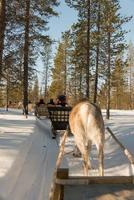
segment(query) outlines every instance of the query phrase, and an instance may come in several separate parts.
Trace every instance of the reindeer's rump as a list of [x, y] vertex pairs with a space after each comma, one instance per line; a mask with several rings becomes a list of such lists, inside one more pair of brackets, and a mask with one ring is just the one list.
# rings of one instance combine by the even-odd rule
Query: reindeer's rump
[[[88, 139], [94, 142], [94, 139], [95, 141], [98, 137], [98, 140], [102, 140], [104, 133], [104, 124], [100, 108], [94, 104], [89, 103], [88, 101], [85, 101], [78, 104], [73, 108], [71, 112], [69, 121], [71, 130], [75, 137], [83, 138], [83, 140], [87, 140]], [[75, 133], [76, 132], [78, 133]]]

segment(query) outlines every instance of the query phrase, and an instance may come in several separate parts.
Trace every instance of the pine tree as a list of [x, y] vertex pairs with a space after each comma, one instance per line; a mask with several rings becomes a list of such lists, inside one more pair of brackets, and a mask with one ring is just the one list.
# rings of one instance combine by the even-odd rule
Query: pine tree
[[6, 22], [6, 0], [0, 0], [0, 80], [1, 82], [2, 72], [3, 58], [4, 43], [5, 32]]
[[[11, 51], [16, 57], [17, 62], [15, 64], [15, 68], [20, 68], [20, 73], [23, 74], [23, 85], [24, 85], [23, 89], [24, 103], [25, 113], [27, 113], [28, 95], [28, 83], [31, 78], [33, 76], [35, 69], [32, 68], [35, 67], [36, 60], [42, 50], [42, 48], [45, 42], [49, 40], [49, 38], [45, 33], [46, 30], [48, 30], [47, 24], [51, 16], [57, 15], [57, 12], [54, 11], [54, 6], [58, 6], [58, 0], [54, 0], [45, 2], [41, 1], [25, 0], [25, 4], [28, 7], [24, 6], [24, 2], [20, 1], [9, 0], [9, 5], [7, 5], [6, 16], [7, 16], [6, 20], [7, 24], [5, 32], [5, 45], [4, 54], [6, 55], [10, 54]], [[22, 67], [23, 62], [24, 64], [24, 70]], [[29, 15], [25, 16], [26, 12]], [[23, 61], [24, 58], [24, 63]]]
[[131, 41], [130, 40], [128, 47], [127, 62], [128, 66], [127, 64], [127, 74], [128, 86], [127, 90], [128, 88], [129, 93], [128, 94], [129, 100], [128, 104], [129, 102], [129, 109], [133, 109], [134, 107], [134, 102], [133, 104], [134, 100], [134, 47]]
[[100, 40], [101, 36], [100, 38], [101, 32], [101, 26], [100, 28], [101, 22], [101, 4], [99, 0], [97, 3], [97, 14], [96, 27], [97, 31], [96, 29], [96, 63], [95, 72], [95, 76], [94, 91], [94, 103], [97, 103], [98, 85], [99, 73], [99, 66], [100, 50]]
[[115, 67], [111, 75], [111, 104], [113, 104], [112, 108], [118, 109], [122, 109], [123, 108], [125, 103], [124, 94], [126, 85], [125, 80], [125, 65], [126, 65], [122, 58], [120, 57], [122, 56], [118, 57], [117, 57], [115, 61]]
[[63, 55], [63, 65], [64, 75], [63, 73], [64, 79], [64, 95], [68, 95], [69, 86], [68, 83], [69, 85], [69, 80], [68, 76], [69, 78], [69, 74], [70, 68], [69, 70], [70, 58], [71, 45], [70, 40], [70, 33], [67, 31], [62, 34], [62, 39]]
[[42, 58], [44, 65], [43, 75], [42, 86], [44, 89], [44, 98], [47, 103], [48, 97], [48, 83], [50, 79], [50, 73], [52, 66], [51, 60], [52, 58], [51, 54], [52, 52], [51, 47], [51, 43], [47, 43], [44, 47], [44, 52], [42, 52]]
[[54, 61], [54, 68], [52, 70], [52, 82], [50, 86], [49, 91], [50, 97], [55, 98], [57, 95], [64, 94], [64, 68], [63, 64], [64, 60], [64, 50], [63, 45], [64, 44], [60, 43], [59, 44], [56, 55]]
[[31, 100], [33, 103], [37, 103], [39, 100], [39, 83], [37, 75], [35, 76], [34, 85], [32, 91], [32, 96]]
[[[129, 17], [123, 18], [124, 17], [120, 16], [119, 11], [120, 7], [119, 2], [118, 0], [112, 1], [106, 1], [104, 0], [104, 9], [103, 14], [104, 12], [104, 16], [103, 18], [105, 23], [103, 23], [103, 32], [105, 36], [105, 40], [104, 42], [106, 45], [105, 51], [107, 63], [107, 81], [106, 79], [107, 85], [107, 109], [106, 116], [108, 120], [110, 116], [110, 102], [111, 84], [111, 79], [112, 67], [112, 63], [114, 63], [115, 55], [119, 54], [120, 53], [125, 49], [124, 36], [126, 32], [122, 30], [122, 25], [130, 20], [130, 18]], [[109, 9], [110, 7], [110, 11]]]
[[91, 72], [89, 71], [91, 71], [90, 66], [91, 68], [91, 59], [90, 61], [91, 53], [91, 30], [92, 26], [91, 21], [92, 17], [91, 10], [91, 4], [90, 0], [86, 0], [85, 2], [85, 0], [81, 1], [77, 0], [72, 1], [70, 0], [66, 0], [67, 4], [72, 7], [73, 7], [78, 11], [78, 15], [80, 20], [85, 22], [85, 26], [84, 29], [86, 32], [86, 47], [85, 45], [86, 53], [86, 67], [85, 65], [86, 73], [85, 81], [86, 91], [86, 96], [88, 99], [90, 95], [89, 92], [90, 87], [89, 85], [89, 81]]
[[86, 92], [86, 70], [87, 62], [86, 57], [87, 53], [87, 49], [85, 48], [87, 40], [86, 41], [85, 27], [85, 23], [81, 21], [79, 21], [79, 22], [73, 25], [72, 28], [70, 35], [70, 37], [71, 43], [73, 48], [71, 48], [70, 61], [70, 82], [72, 83], [70, 86], [70, 90], [72, 98], [73, 96], [73, 101], [77, 101], [77, 100], [82, 98]]
[[30, 18], [30, 0], [25, 0], [25, 34], [24, 39], [25, 37], [24, 42], [24, 65], [23, 80], [23, 100], [24, 114], [27, 115], [28, 113], [28, 66], [29, 50], [29, 34]]

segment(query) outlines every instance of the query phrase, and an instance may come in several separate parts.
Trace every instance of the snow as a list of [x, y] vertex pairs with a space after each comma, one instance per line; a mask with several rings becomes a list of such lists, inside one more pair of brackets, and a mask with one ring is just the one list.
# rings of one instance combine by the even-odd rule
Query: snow
[[[46, 119], [40, 120], [36, 119], [32, 114], [26, 119], [19, 110], [10, 110], [7, 112], [1, 109], [0, 112], [0, 200], [48, 200], [49, 198], [50, 187], [53, 177], [53, 173], [55, 168], [55, 164], [58, 152], [58, 141], [51, 138], [50, 121]], [[134, 111], [111, 110], [111, 120], [105, 120], [105, 110], [103, 114], [105, 121], [105, 125], [110, 127], [116, 136], [130, 152], [134, 155]], [[134, 174], [134, 170], [126, 157], [120, 148], [106, 131], [105, 154], [105, 175], [130, 175]], [[69, 175], [83, 175], [82, 162], [81, 158], [74, 158], [71, 152], [74, 147], [74, 142], [73, 137], [69, 137], [66, 143], [64, 161], [61, 167], [69, 167]], [[89, 172], [89, 175], [97, 175], [98, 172], [97, 167], [98, 164], [97, 159], [97, 153], [95, 147], [93, 146], [91, 157], [91, 161], [94, 169]]]
[[[111, 116], [110, 120], [106, 120], [106, 114], [104, 110], [102, 110], [103, 115], [105, 123], [105, 127], [110, 127], [111, 129], [119, 140], [131, 153], [134, 157], [134, 111], [116, 110], [111, 110]], [[120, 147], [114, 140], [108, 132], [106, 131], [105, 137], [104, 162], [104, 168], [105, 166], [104, 175], [107, 176], [120, 176], [124, 175], [128, 176], [134, 174], [134, 170], [132, 165], [130, 163], [127, 158], [124, 154]], [[82, 159], [80, 158], [74, 158], [72, 154], [73, 153], [67, 153], [68, 152], [72, 152], [74, 144], [73, 145], [74, 142], [72, 138], [68, 138], [67, 143], [66, 141], [65, 152], [66, 152], [65, 156], [69, 166], [69, 175], [72, 176], [83, 176]], [[98, 174], [98, 157], [97, 152], [95, 146], [93, 146], [91, 154], [91, 161], [93, 170], [89, 170], [89, 175], [93, 176], [97, 176]]]
[[[53, 173], [55, 165], [56, 159], [56, 152], [58, 152], [58, 146], [56, 140], [51, 140], [50, 129], [50, 123], [45, 120], [45, 126], [42, 121], [36, 120], [34, 116], [30, 116], [26, 119], [21, 113], [20, 111], [10, 111], [8, 112], [3, 112], [0, 115], [0, 200], [37, 200], [41, 200], [48, 199], [48, 197], [51, 181], [53, 177]], [[47, 184], [45, 183], [47, 179]]]

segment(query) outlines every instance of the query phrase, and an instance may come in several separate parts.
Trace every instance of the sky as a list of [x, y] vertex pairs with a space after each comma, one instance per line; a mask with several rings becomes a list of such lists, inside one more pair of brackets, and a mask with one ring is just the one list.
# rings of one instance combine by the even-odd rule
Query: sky
[[[73, 8], [69, 8], [66, 4], [64, 0], [61, 0], [60, 6], [56, 8], [56, 10], [59, 14], [59, 17], [52, 17], [50, 20], [49, 25], [48, 23], [49, 28], [48, 35], [49, 33], [50, 37], [58, 42], [60, 40], [62, 32], [66, 31], [67, 30], [71, 27], [71, 25], [77, 21], [77, 13]], [[121, 15], [124, 16], [129, 16], [134, 15], [134, 0], [120, 0], [121, 11]], [[125, 25], [124, 26], [124, 27], [128, 32], [125, 38], [128, 44], [130, 40], [134, 43], [134, 18], [132, 18], [132, 20]], [[38, 62], [38, 65], [40, 65], [40, 71], [42, 71], [43, 65], [43, 64], [40, 59]], [[56, 51], [56, 44], [57, 44], [56, 42], [53, 46], [53, 55]]]
[[[59, 14], [59, 16], [58, 17], [54, 17], [50, 18], [48, 25], [49, 29], [50, 30], [46, 33], [54, 40], [58, 42], [55, 43], [54, 43], [52, 47], [53, 55], [53, 57], [56, 51], [56, 47], [58, 43], [59, 39], [60, 41], [62, 33], [63, 32], [69, 29], [73, 23], [77, 21], [77, 14], [75, 10], [74, 12], [74, 9], [68, 7], [65, 2], [64, 0], [60, 0], [60, 5], [56, 8], [55, 9]], [[40, 58], [39, 58], [37, 62], [37, 63], [39, 70], [38, 74], [39, 78], [39, 82], [42, 82], [42, 78], [41, 77], [43, 68], [43, 64]]]
[[[59, 12], [59, 17], [54, 17], [50, 19], [49, 27], [50, 27], [49, 31], [48, 32], [53, 39], [59, 40], [61, 36], [61, 33], [69, 29], [73, 23], [77, 21], [77, 15], [76, 11], [72, 8], [69, 8], [64, 1], [65, 0], [61, 0], [61, 3], [59, 7], [55, 9]], [[134, 0], [120, 0], [121, 10], [121, 15], [124, 16], [129, 16], [134, 15]], [[131, 31], [131, 32], [128, 33], [126, 37], [127, 43], [130, 39], [131, 40], [134, 42], [134, 17], [128, 24], [124, 26], [124, 28]]]
[[59, 16], [58, 17], [54, 17], [50, 19], [49, 27], [50, 27], [49, 31], [48, 32], [53, 39], [59, 40], [61, 36], [61, 33], [69, 29], [73, 23], [77, 21], [77, 14], [75, 10], [74, 12], [74, 9], [67, 6], [64, 0], [61, 0], [60, 6], [55, 9], [59, 14]]
[[121, 10], [122, 17], [123, 16], [133, 16], [133, 17], [130, 22], [127, 23], [124, 27], [125, 29], [129, 31], [129, 32], [128, 34], [127, 32], [126, 39], [129, 44], [130, 39], [134, 44], [134, 0], [120, 0]]

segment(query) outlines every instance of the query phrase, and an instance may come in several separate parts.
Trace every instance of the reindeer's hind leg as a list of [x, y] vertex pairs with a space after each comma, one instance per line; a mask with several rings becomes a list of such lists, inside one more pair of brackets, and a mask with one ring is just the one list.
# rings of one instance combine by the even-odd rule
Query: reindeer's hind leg
[[89, 158], [88, 151], [86, 148], [85, 150], [82, 154], [83, 162], [84, 174], [87, 175], [88, 175], [89, 166], [90, 166], [89, 162]]
[[99, 160], [98, 158], [99, 162], [99, 174], [100, 176], [104, 176], [104, 152], [103, 148], [104, 148], [103, 144], [99, 143], [101, 144], [95, 145], [97, 146], [98, 154]]
[[88, 153], [88, 169], [92, 169], [91, 162], [90, 161], [90, 157], [92, 145], [92, 141], [90, 140], [89, 139], [87, 146], [86, 146]]
[[91, 169], [91, 164], [89, 158], [89, 152], [91, 149], [91, 144], [86, 145], [83, 143], [85, 142], [81, 143], [81, 149], [80, 150], [82, 155], [83, 161], [84, 174], [87, 175], [88, 175], [88, 170]]
[[84, 173], [86, 175], [88, 175], [88, 171], [90, 164], [89, 159], [88, 148], [86, 148], [85, 144], [84, 146], [83, 138], [82, 137], [78, 139], [78, 138], [75, 137], [75, 141], [78, 148], [81, 153], [83, 159], [83, 163]]
[[90, 160], [89, 156], [90, 158], [90, 156], [92, 144], [92, 141], [90, 140], [88, 140], [88, 144], [85, 145], [85, 153], [82, 155], [84, 163], [84, 170], [86, 175], [88, 175], [88, 170], [92, 169], [91, 163]]

